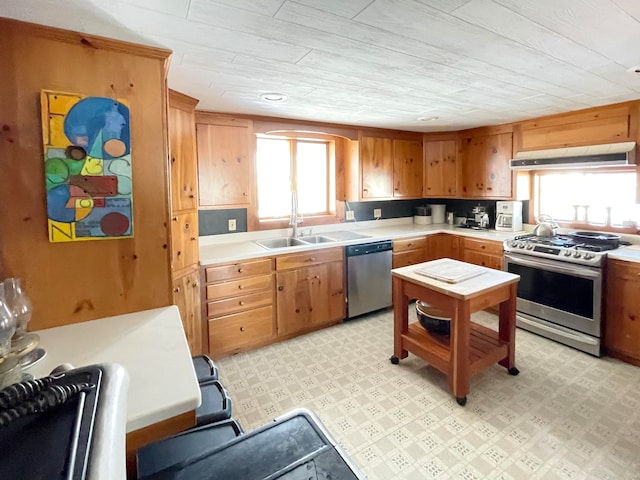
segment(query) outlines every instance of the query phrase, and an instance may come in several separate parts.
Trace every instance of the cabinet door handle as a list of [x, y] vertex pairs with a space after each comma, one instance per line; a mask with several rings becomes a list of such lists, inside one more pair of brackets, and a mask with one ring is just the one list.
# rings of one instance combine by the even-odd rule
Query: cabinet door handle
[[246, 196], [244, 197], [248, 196], [248, 193], [247, 192], [243, 192], [243, 196]]
[[485, 249], [487, 247], [485, 245], [481, 245], [481, 249]]
[[177, 287], [174, 289], [174, 293], [180, 293], [180, 287]]
[[189, 197], [190, 198], [192, 199], [196, 197], [195, 196], [194, 194], [190, 194]]
[[317, 275], [316, 274], [313, 278], [317, 280], [317, 279], [321, 278]]
[[178, 221], [178, 217], [176, 216], [175, 216], [171, 219], [174, 221]]
[[278, 291], [282, 291], [284, 290], [284, 286], [278, 286]]
[[241, 326], [240, 329], [241, 332], [244, 332], [245, 331], [245, 327], [243, 326]]

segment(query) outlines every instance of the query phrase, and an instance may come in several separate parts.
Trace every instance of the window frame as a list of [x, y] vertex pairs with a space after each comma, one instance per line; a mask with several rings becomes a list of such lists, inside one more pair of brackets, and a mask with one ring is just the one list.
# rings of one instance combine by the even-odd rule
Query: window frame
[[[622, 173], [627, 172], [636, 174], [636, 184], [638, 184], [640, 177], [640, 173], [635, 166], [622, 166], [618, 167], [600, 167], [586, 170], [577, 168], [576, 169], [548, 170], [534, 170], [529, 172], [530, 176], [529, 186], [531, 194], [530, 210], [529, 214], [530, 218], [530, 223], [535, 224], [538, 215], [543, 212], [540, 211], [540, 203], [541, 201], [539, 177], [558, 173], [559, 172], [570, 174], [599, 173]], [[611, 226], [593, 223], [558, 220], [554, 220], [560, 227], [570, 229], [596, 230], [605, 232], [633, 234], [640, 233], [640, 221], [636, 227]]]
[[[326, 211], [308, 215], [303, 215], [299, 228], [310, 227], [317, 225], [333, 224], [339, 222], [339, 206], [336, 198], [336, 163], [337, 165], [335, 139], [329, 136], [304, 133], [288, 132], [284, 135], [272, 134], [256, 134], [255, 160], [257, 165], [257, 142], [259, 138], [285, 140], [289, 141], [290, 161], [290, 170], [292, 186], [297, 190], [297, 142], [322, 143], [327, 145], [326, 167], [327, 173], [326, 196]], [[264, 230], [278, 228], [289, 228], [289, 214], [284, 217], [259, 217], [259, 182], [256, 169], [255, 188], [256, 192], [255, 209], [255, 225], [257, 230]]]

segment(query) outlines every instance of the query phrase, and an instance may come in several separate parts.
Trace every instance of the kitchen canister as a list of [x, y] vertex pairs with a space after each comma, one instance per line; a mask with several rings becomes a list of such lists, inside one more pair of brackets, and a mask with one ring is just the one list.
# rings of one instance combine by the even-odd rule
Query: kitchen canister
[[442, 204], [432, 204], [427, 206], [431, 208], [432, 220], [432, 224], [441, 224], [445, 223], [445, 217], [446, 205]]
[[431, 224], [432, 222], [431, 209], [427, 206], [420, 206], [414, 208], [414, 223], [417, 224], [424, 225]]

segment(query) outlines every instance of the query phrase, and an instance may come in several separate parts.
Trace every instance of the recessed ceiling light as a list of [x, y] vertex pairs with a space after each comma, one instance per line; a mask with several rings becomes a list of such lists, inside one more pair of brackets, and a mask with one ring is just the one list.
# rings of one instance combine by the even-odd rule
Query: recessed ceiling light
[[429, 122], [434, 121], [439, 119], [439, 117], [437, 116], [421, 116], [417, 118], [418, 121], [423, 122]]
[[286, 100], [287, 96], [283, 94], [277, 93], [265, 93], [259, 96], [263, 100], [271, 102], [281, 102]]

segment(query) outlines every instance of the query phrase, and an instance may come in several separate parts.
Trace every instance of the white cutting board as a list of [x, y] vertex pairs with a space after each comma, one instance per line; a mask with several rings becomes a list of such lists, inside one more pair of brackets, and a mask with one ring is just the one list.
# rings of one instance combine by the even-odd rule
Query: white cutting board
[[429, 262], [415, 269], [414, 272], [424, 276], [449, 283], [458, 283], [482, 274], [486, 271], [483, 267], [473, 265], [447, 258], [443, 258]]

